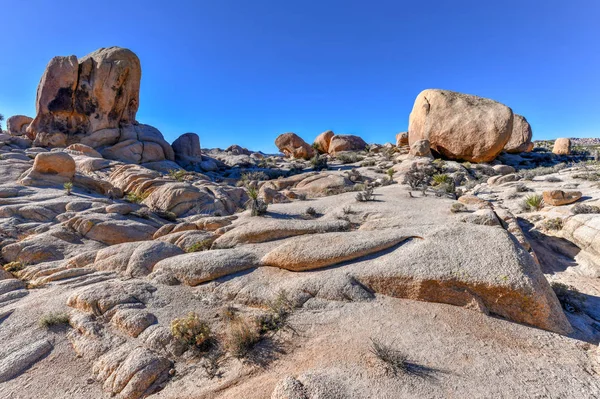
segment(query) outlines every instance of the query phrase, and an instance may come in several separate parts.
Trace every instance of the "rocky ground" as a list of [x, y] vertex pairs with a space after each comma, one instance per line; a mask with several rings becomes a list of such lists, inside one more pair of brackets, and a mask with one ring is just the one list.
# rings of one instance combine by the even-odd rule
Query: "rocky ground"
[[[311, 162], [247, 152], [211, 150], [205, 154], [223, 166], [211, 174], [161, 172], [95, 157], [76, 150], [52, 151], [42, 148], [19, 148], [7, 140], [0, 163], [5, 179], [0, 187], [2, 248], [6, 271], [0, 283], [1, 318], [0, 390], [6, 398], [51, 397], [106, 397], [138, 398], [150, 395], [167, 398], [240, 397], [306, 398], [329, 397], [594, 397], [599, 395], [596, 350], [600, 335], [598, 307], [598, 213], [575, 214], [584, 203], [595, 213], [600, 191], [596, 182], [600, 169], [597, 164], [547, 153], [504, 154], [491, 164], [474, 164], [407, 155], [408, 147], [389, 145], [327, 156], [329, 168], [316, 172]], [[195, 345], [178, 336], [172, 322], [192, 313], [210, 328], [210, 343]], [[40, 153], [52, 157], [53, 166], [73, 158], [75, 183], [71, 190], [47, 183], [61, 175], [39, 169]], [[559, 200], [549, 197], [536, 208], [524, 206], [526, 199], [555, 190], [567, 191]], [[255, 191], [268, 206], [263, 214], [253, 217], [251, 209], [243, 210]], [[410, 187], [415, 170], [422, 171], [428, 183]], [[109, 194], [116, 189], [130, 194], [121, 200]], [[95, 181], [94, 186], [78, 184], [78, 177]], [[399, 355], [403, 369], [393, 366]], [[33, 186], [22, 182], [33, 175]], [[376, 344], [385, 354], [374, 354]]]

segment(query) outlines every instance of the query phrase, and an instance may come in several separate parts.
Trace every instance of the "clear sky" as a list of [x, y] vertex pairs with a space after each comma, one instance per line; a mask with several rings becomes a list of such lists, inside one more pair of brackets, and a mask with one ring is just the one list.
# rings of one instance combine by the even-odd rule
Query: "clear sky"
[[442, 88], [493, 98], [526, 116], [532, 125], [535, 139], [563, 137], [600, 137], [600, 0], [511, 0], [507, 1], [467, 0], [388, 1], [374, 0], [264, 0], [130, 1], [0, 0], [2, 19], [0, 23], [0, 113], [34, 115], [36, 87], [48, 61], [55, 55], [85, 55], [101, 47], [118, 46], [130, 48], [141, 58], [143, 73], [138, 121], [158, 127], [170, 142], [185, 131], [199, 133], [202, 147], [223, 147], [236, 143], [256, 150], [275, 151], [274, 140], [282, 132], [294, 131], [310, 142], [323, 130], [360, 135], [368, 142], [393, 141], [396, 133], [407, 129], [408, 118], [415, 96], [425, 88]]

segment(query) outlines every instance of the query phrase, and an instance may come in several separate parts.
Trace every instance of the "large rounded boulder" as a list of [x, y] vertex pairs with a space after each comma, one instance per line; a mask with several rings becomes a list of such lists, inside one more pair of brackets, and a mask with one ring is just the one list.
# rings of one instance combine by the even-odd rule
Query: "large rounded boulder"
[[559, 155], [569, 155], [571, 152], [571, 140], [568, 138], [559, 138], [555, 141], [552, 153]]
[[139, 104], [139, 95], [141, 76], [141, 64], [137, 56], [130, 50], [118, 47], [100, 49], [78, 60], [76, 56], [55, 57], [49, 62], [38, 86], [36, 102], [36, 116], [27, 128], [27, 135], [33, 140], [35, 146], [62, 147], [81, 142], [96, 149], [102, 154], [106, 151], [111, 158], [132, 163], [152, 162], [158, 160], [173, 160], [173, 151], [158, 130], [136, 122], [136, 115]]
[[334, 132], [330, 130], [327, 130], [316, 137], [312, 147], [316, 148], [320, 153], [328, 153], [329, 145], [331, 140], [334, 136]]
[[450, 91], [434, 89], [428, 89], [420, 93], [416, 99], [409, 120], [409, 144], [425, 139], [429, 140], [432, 150], [445, 157], [452, 159], [474, 162], [488, 162], [494, 159], [502, 150], [511, 137], [513, 125], [513, 112], [509, 107], [490, 99]]
[[300, 137], [294, 133], [288, 132], [290, 133], [285, 133], [278, 136], [275, 141], [275, 144], [278, 148], [285, 156], [293, 158], [299, 158], [308, 159], [314, 156], [315, 151], [314, 148], [307, 143]]
[[329, 154], [335, 155], [336, 153], [344, 151], [361, 151], [366, 149], [367, 144], [361, 137], [353, 135], [336, 135], [331, 138], [328, 150]]
[[531, 152], [533, 148], [533, 143], [531, 142], [532, 136], [532, 129], [526, 118], [518, 114], [514, 114], [512, 133], [509, 140], [503, 149], [509, 153], [514, 153]]
[[33, 119], [30, 117], [22, 115], [17, 115], [9, 117], [6, 122], [8, 133], [13, 136], [21, 136], [26, 134], [26, 130], [29, 125]]

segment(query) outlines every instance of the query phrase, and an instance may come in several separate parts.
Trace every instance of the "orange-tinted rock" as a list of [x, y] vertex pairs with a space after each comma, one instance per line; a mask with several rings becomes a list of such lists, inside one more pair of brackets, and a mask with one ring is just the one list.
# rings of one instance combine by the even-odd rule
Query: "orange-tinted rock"
[[409, 140], [411, 144], [419, 140], [428, 139], [432, 150], [448, 158], [476, 162], [488, 162], [492, 160], [501, 152], [511, 136], [513, 124], [513, 114], [511, 108], [492, 100], [475, 96], [443, 90], [430, 89], [422, 92], [416, 98], [409, 122]]
[[316, 137], [314, 142], [313, 145], [320, 153], [328, 153], [330, 142], [334, 135], [333, 131], [329, 130], [320, 134]]
[[559, 138], [555, 141], [553, 149], [553, 153], [559, 155], [569, 155], [571, 152], [571, 143], [570, 139], [566, 138]]
[[578, 191], [567, 191], [567, 192], [560, 190], [554, 190], [550, 191], [543, 191], [543, 198], [545, 203], [550, 205], [557, 206], [570, 204], [578, 200], [582, 197], [582, 193]]
[[288, 157], [295, 158], [300, 158], [307, 159], [311, 158], [315, 154], [315, 150], [301, 138], [294, 133], [285, 133], [280, 135], [276, 138], [275, 143], [279, 150]]

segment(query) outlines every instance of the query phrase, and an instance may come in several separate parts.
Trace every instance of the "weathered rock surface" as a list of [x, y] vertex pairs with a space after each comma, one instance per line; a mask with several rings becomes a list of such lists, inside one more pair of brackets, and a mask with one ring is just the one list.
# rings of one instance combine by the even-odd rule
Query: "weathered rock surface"
[[157, 263], [154, 268], [154, 273], [150, 275], [152, 279], [160, 283], [173, 284], [182, 283], [187, 285], [194, 286], [224, 276], [251, 268], [256, 267], [260, 265], [259, 260], [255, 253], [241, 249], [220, 249], [194, 253], [190, 253], [166, 259]]
[[554, 190], [550, 191], [543, 191], [543, 197], [544, 203], [549, 205], [558, 206], [570, 204], [575, 202], [582, 197], [582, 193], [578, 191], [571, 191]]
[[26, 130], [29, 125], [33, 120], [33, 118], [27, 116], [21, 115], [15, 115], [8, 118], [6, 122], [7, 128], [9, 134], [15, 136], [21, 136], [26, 134]]
[[285, 156], [293, 158], [300, 158], [307, 159], [311, 158], [314, 154], [315, 150], [307, 143], [304, 140], [294, 133], [285, 133], [278, 136], [275, 141], [275, 144], [278, 148]]
[[531, 142], [532, 136], [532, 129], [526, 118], [518, 114], [514, 114], [512, 133], [509, 140], [504, 147], [504, 152], [513, 153], [530, 152], [533, 148], [533, 143]]
[[410, 147], [410, 155], [418, 157], [432, 157], [429, 140], [425, 139], [421, 140], [418, 140], [412, 143]]
[[295, 236], [344, 230], [349, 227], [349, 222], [342, 220], [331, 220], [327, 221], [311, 220], [272, 220], [258, 224], [252, 223], [248, 223], [235, 228], [227, 232], [215, 240], [213, 244], [214, 248], [231, 248], [239, 244], [258, 243]]
[[473, 162], [488, 162], [494, 159], [502, 150], [511, 137], [513, 126], [513, 114], [511, 109], [504, 105], [492, 100], [475, 96], [443, 90], [429, 89], [422, 92], [417, 96], [409, 119], [409, 140], [411, 144], [418, 140], [427, 139], [431, 142], [431, 149], [448, 158]]
[[142, 277], [151, 273], [155, 264], [164, 259], [174, 256], [185, 254], [178, 246], [165, 242], [157, 241], [144, 241], [142, 242], [135, 242], [113, 245], [107, 248], [98, 251], [93, 267], [98, 270], [109, 270], [116, 271], [128, 277]]
[[336, 153], [346, 151], [362, 151], [366, 149], [367, 143], [361, 138], [357, 136], [353, 135], [336, 135], [331, 138], [328, 150], [329, 154], [335, 155]]
[[175, 161], [184, 168], [190, 170], [201, 170], [202, 156], [199, 136], [194, 133], [186, 133], [177, 138], [172, 144], [173, 149], [175, 156]]
[[555, 141], [552, 153], [559, 155], [569, 155], [571, 152], [571, 143], [570, 139], [566, 138], [559, 138]]
[[3, 359], [0, 359], [0, 383], [5, 382], [16, 376], [29, 367], [42, 357], [49, 353], [52, 349], [52, 345], [46, 338], [25, 346], [22, 348], [11, 353]]
[[150, 240], [157, 229], [149, 224], [134, 220], [121, 216], [96, 213], [89, 213], [89, 214], [74, 216], [63, 224], [72, 229], [82, 236], [95, 241], [108, 245], [114, 245], [129, 242]]
[[315, 139], [313, 145], [319, 152], [320, 153], [328, 153], [329, 149], [329, 145], [331, 140], [334, 135], [334, 131], [328, 130], [318, 135]]
[[38, 87], [36, 106], [36, 116], [27, 129], [27, 133], [37, 146], [62, 147], [81, 142], [96, 149], [105, 157], [134, 163], [149, 162], [167, 159], [174, 160], [173, 152], [169, 144], [165, 142], [159, 131], [147, 125], [138, 125], [135, 119], [139, 104], [139, 93], [141, 74], [140, 60], [131, 50], [115, 47], [98, 49], [78, 61], [75, 56], [53, 58], [48, 65]]
[[408, 132], [401, 132], [396, 135], [396, 146], [399, 147], [405, 146], [409, 145], [409, 141]]
[[40, 186], [62, 185], [67, 182], [71, 182], [74, 178], [76, 166], [72, 157], [68, 154], [64, 152], [50, 152], [46, 153], [40, 153], [36, 155], [32, 169], [26, 172], [20, 179], [20, 183], [27, 186], [35, 185]]
[[342, 233], [333, 232], [296, 238], [287, 241], [265, 255], [260, 261], [265, 265], [296, 271], [316, 269], [332, 265], [378, 252], [394, 246], [412, 237], [390, 230], [375, 231], [361, 231]]

